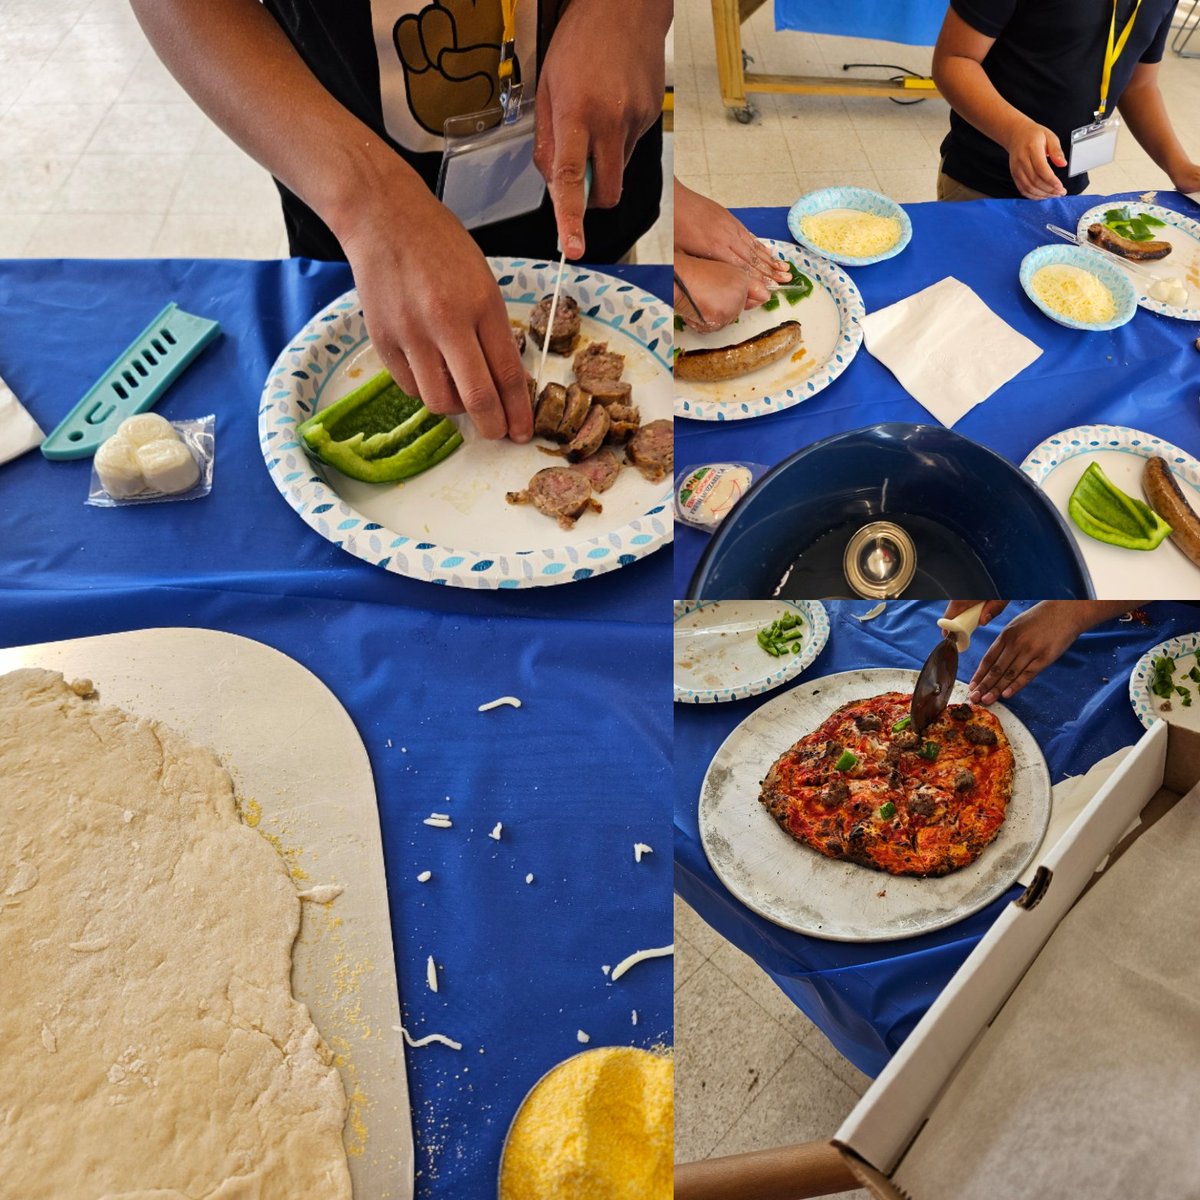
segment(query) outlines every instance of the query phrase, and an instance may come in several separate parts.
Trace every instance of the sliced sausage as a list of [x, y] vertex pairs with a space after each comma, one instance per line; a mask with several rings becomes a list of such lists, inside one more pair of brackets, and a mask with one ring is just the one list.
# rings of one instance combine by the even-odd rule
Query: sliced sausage
[[610, 424], [607, 410], [602, 405], [596, 404], [590, 407], [580, 431], [568, 446], [566, 452], [567, 461], [578, 463], [594, 454], [603, 444]]
[[637, 430], [640, 424], [640, 412], [636, 407], [619, 405], [610, 405], [607, 409], [610, 420], [610, 424], [606, 441], [612, 444], [625, 444]]
[[995, 732], [990, 727], [974, 724], [966, 724], [964, 731], [966, 740], [975, 745], [997, 745], [997, 738]]
[[562, 529], [569, 530], [573, 528], [578, 517], [589, 508], [597, 512], [602, 512], [602, 506], [592, 498], [591, 481], [586, 475], [570, 467], [550, 467], [537, 471], [526, 490], [506, 493], [507, 502], [514, 505], [532, 503], [538, 511], [556, 520]]
[[590, 395], [576, 384], [571, 384], [567, 389], [564, 413], [554, 439], [560, 442], [570, 442], [578, 433], [582, 427], [592, 403]]
[[1142, 486], [1148, 504], [1171, 528], [1170, 538], [1193, 563], [1200, 567], [1200, 520], [1188, 501], [1165, 459], [1153, 456], [1143, 469]]
[[608, 350], [608, 342], [592, 342], [574, 355], [573, 368], [576, 375], [583, 383], [583, 377], [588, 376], [595, 380], [607, 379], [616, 381], [621, 378], [625, 360], [623, 355]]
[[[549, 353], [567, 355], [574, 349], [580, 334], [581, 318], [577, 301], [566, 295], [560, 295], [554, 321], [554, 328], [549, 331]], [[530, 335], [537, 346], [542, 349], [545, 344], [550, 311], [553, 301], [553, 296], [546, 296], [531, 310], [529, 326]]]
[[673, 472], [673, 429], [671, 420], [659, 419], [639, 428], [628, 443], [626, 450], [626, 460], [637, 468], [648, 481], [656, 484]]
[[558, 428], [564, 413], [567, 396], [567, 390], [563, 385], [552, 382], [545, 385], [537, 404], [534, 419], [534, 435], [558, 440]]
[[577, 463], [573, 469], [587, 476], [595, 492], [602, 493], [610, 488], [620, 473], [622, 465], [615, 451], [608, 446], [604, 446], [589, 457]]
[[632, 398], [632, 384], [622, 380], [596, 379], [589, 375], [581, 375], [578, 381], [580, 386], [591, 394], [596, 401], [607, 406], [612, 405], [628, 405]]
[[676, 380], [705, 382], [722, 381], [738, 377], [780, 360], [790, 353], [801, 340], [801, 324], [795, 321], [787, 321], [774, 328], [738, 343], [720, 348], [683, 351], [676, 360], [674, 371]]

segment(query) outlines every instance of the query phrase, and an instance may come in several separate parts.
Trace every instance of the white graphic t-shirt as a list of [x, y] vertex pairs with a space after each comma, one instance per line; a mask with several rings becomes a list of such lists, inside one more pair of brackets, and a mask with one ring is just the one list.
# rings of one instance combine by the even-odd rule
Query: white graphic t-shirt
[[[501, 0], [371, 0], [372, 23], [379, 65], [380, 93], [386, 133], [399, 145], [413, 152], [441, 151], [443, 145], [443, 130], [446, 119], [491, 108], [499, 103], [498, 67], [503, 25]], [[532, 103], [535, 84], [538, 0], [519, 0], [516, 13], [516, 62], [513, 77], [524, 82], [526, 102]]]

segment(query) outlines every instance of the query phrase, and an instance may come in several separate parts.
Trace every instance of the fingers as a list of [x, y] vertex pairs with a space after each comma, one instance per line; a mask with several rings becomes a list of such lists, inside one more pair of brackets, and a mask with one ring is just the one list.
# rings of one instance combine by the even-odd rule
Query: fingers
[[603, 137], [592, 143], [590, 151], [584, 151], [584, 162], [590, 156], [593, 168], [593, 175], [590, 202], [594, 207], [605, 209], [614, 207], [620, 202], [623, 186], [623, 178], [626, 161], [623, 141], [610, 137]]
[[1001, 614], [1007, 606], [1008, 601], [1002, 600], [993, 600], [984, 602], [979, 622], [980, 625], [986, 624]]
[[516, 349], [506, 312], [501, 305], [498, 315], [488, 314], [481, 323], [479, 333], [484, 355], [490, 367], [492, 378], [502, 406], [508, 435], [513, 442], [526, 442], [532, 437], [533, 411], [527, 372]]
[[1009, 668], [1015, 652], [1012, 638], [1008, 637], [1006, 630], [995, 641], [985, 654], [968, 685], [972, 702], [987, 704], [994, 700], [998, 686], [1004, 674]]
[[[486, 359], [473, 330], [471, 335], [444, 346], [447, 366], [463, 408], [481, 435], [488, 439], [501, 439], [508, 429], [505, 411]], [[432, 406], [426, 397], [426, 405], [433, 411], [439, 411]]]
[[1065, 194], [1065, 189], [1051, 168], [1047, 158], [1052, 158], [1058, 166], [1066, 166], [1058, 140], [1049, 130], [1039, 129], [1024, 155], [1028, 186], [1040, 193], [1035, 199]]
[[408, 351], [408, 357], [415, 383], [413, 394], [418, 395], [429, 411], [436, 414], [447, 415], [463, 413], [464, 407], [449, 367], [436, 346], [430, 343]]
[[748, 282], [746, 298], [744, 305], [744, 309], [754, 308], [766, 302], [771, 294], [766, 284], [760, 280], [751, 276]]
[[582, 123], [564, 121], [562, 129], [557, 125], [548, 89], [538, 89], [534, 161], [546, 181], [555, 213], [559, 243], [569, 260], [579, 259], [584, 251], [583, 217], [585, 206], [584, 182], [588, 149], [587, 135]]
[[1046, 130], [1045, 144], [1048, 158], [1058, 167], [1063, 168], [1069, 165], [1062, 149], [1061, 142], [1053, 132]]

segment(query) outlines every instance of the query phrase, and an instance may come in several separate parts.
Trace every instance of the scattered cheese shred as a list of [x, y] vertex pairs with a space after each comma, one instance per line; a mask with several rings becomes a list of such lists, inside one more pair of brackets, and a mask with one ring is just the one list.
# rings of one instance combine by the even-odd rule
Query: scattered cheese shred
[[611, 965], [603, 965], [601, 969], [603, 974], [609, 975], [611, 971]]
[[427, 870], [420, 873], [417, 877], [417, 882], [426, 883], [432, 878], [432, 871]]
[[631, 968], [639, 963], [648, 959], [659, 957], [672, 956], [674, 951], [673, 943], [663, 947], [637, 951], [624, 959], [611, 971], [610, 980], [614, 982]]
[[833, 209], [803, 217], [800, 222], [802, 232], [809, 241], [820, 248], [851, 257], [870, 257], [884, 253], [899, 241], [901, 234], [900, 223], [894, 218], [848, 209]]
[[302, 891], [298, 892], [298, 897], [303, 900], [321, 904], [329, 904], [343, 893], [344, 889], [341, 885], [317, 885]]
[[421, 1048], [435, 1043], [444, 1045], [456, 1051], [462, 1050], [462, 1044], [444, 1035], [434, 1033], [415, 1040], [403, 1026], [396, 1025], [392, 1028], [400, 1033], [411, 1048]]
[[452, 820], [448, 815], [435, 813], [424, 819], [423, 824], [433, 827], [440, 828], [452, 828]]
[[530, 873], [526, 875], [525, 880], [526, 884], [532, 884], [534, 881], [534, 874]]
[[493, 839], [499, 841], [501, 838], [502, 826], [502, 822], [497, 822], [495, 826], [491, 831], [488, 836]]
[[433, 956], [429, 956], [427, 960], [427, 981], [430, 991], [436, 993], [439, 991], [437, 969]]
[[582, 1044], [586, 1044], [590, 1042], [590, 1036], [584, 1030], [577, 1030], [577, 1041]]
[[515, 708], [519, 708], [523, 705], [519, 698], [512, 696], [503, 696], [478, 707], [479, 712], [487, 712], [502, 706], [510, 706]]
[[638, 1014], [637, 1010], [632, 1010], [631, 1022], [635, 1027], [638, 1023]]
[[1101, 280], [1090, 272], [1067, 264], [1056, 264], [1044, 267], [1034, 273], [1030, 282], [1031, 290], [1046, 306], [1060, 315], [1087, 324], [1097, 324], [1109, 321], [1116, 315], [1116, 306], [1112, 293]]
[[634, 850], [635, 862], [640, 863], [643, 855], [653, 853], [653, 849], [648, 845], [640, 842], [634, 844]]
[[886, 602], [881, 601], [866, 612], [862, 614], [852, 614], [857, 621], [863, 623], [874, 619], [884, 612], [886, 608]]

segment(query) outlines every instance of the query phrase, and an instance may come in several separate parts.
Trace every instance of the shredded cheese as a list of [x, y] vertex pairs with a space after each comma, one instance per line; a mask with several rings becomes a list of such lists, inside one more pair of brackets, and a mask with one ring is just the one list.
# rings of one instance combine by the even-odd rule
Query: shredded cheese
[[438, 828], [452, 828], [452, 820], [448, 815], [434, 813], [422, 821], [425, 825]]
[[590, 1036], [584, 1030], [577, 1030], [577, 1041], [582, 1044], [590, 1043]]
[[436, 965], [433, 956], [429, 956], [427, 960], [427, 981], [430, 992], [438, 993], [438, 978]]
[[900, 222], [894, 218], [848, 209], [831, 209], [824, 212], [803, 217], [800, 222], [802, 232], [809, 241], [820, 248], [850, 257], [870, 257], [884, 253], [899, 242], [901, 234]]
[[523, 705], [519, 698], [512, 696], [503, 696], [478, 707], [479, 712], [487, 712], [502, 706], [510, 706], [515, 708], [519, 708]]
[[489, 834], [488, 836], [493, 839], [499, 841], [501, 838], [502, 826], [502, 822], [497, 822], [495, 826]]
[[640, 863], [643, 855], [653, 853], [653, 849], [649, 845], [642, 843], [635, 843], [633, 848], [634, 850], [635, 862]]
[[663, 947], [638, 951], [626, 957], [611, 971], [610, 981], [615, 982], [632, 967], [645, 960], [658, 957], [672, 956], [674, 951], [673, 943]]
[[432, 871], [427, 870], [420, 873], [417, 877], [417, 881], [421, 883], [426, 883], [432, 878]]
[[1030, 284], [1032, 291], [1046, 306], [1058, 314], [1086, 324], [1098, 324], [1111, 320], [1116, 314], [1116, 305], [1111, 291], [1092, 273], [1081, 268], [1064, 264], [1045, 266], [1033, 274]]
[[462, 1044], [444, 1035], [434, 1033], [415, 1040], [403, 1026], [397, 1025], [392, 1028], [401, 1033], [404, 1039], [411, 1048], [421, 1048], [436, 1043], [444, 1045], [456, 1051], [461, 1051]]
[[526, 884], [532, 884], [534, 881], [534, 874], [530, 873], [526, 875], [525, 880]]
[[631, 1022], [635, 1027], [638, 1023], [638, 1010], [632, 1010]]

